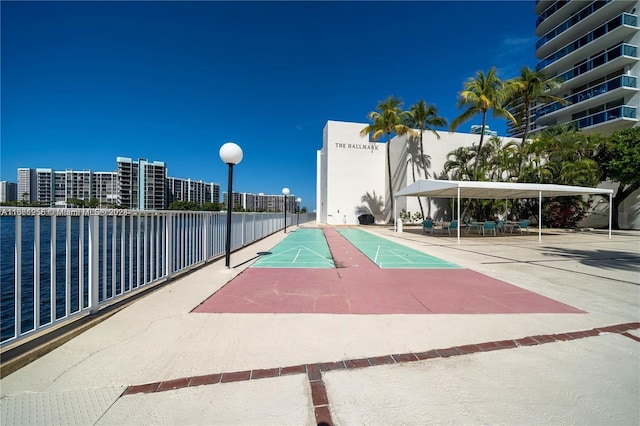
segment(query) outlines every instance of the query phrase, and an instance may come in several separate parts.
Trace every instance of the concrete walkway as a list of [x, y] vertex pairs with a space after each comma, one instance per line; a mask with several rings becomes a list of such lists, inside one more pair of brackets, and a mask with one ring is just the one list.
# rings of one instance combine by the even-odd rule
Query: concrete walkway
[[232, 255], [231, 265], [242, 265], [228, 271], [220, 260], [157, 290], [55, 350], [1, 380], [1, 424], [292, 424], [296, 425], [329, 424], [541, 424], [564, 423], [595, 424], [640, 424], [640, 233], [616, 232], [611, 240], [601, 232], [545, 234], [540, 244], [536, 235], [466, 238], [458, 245], [453, 237], [429, 236], [407, 230], [399, 235], [381, 227], [362, 227], [385, 238], [582, 310], [584, 314], [431, 314], [389, 315], [304, 314], [192, 314], [192, 310], [250, 265], [250, 259], [276, 245], [285, 235], [280, 232]]

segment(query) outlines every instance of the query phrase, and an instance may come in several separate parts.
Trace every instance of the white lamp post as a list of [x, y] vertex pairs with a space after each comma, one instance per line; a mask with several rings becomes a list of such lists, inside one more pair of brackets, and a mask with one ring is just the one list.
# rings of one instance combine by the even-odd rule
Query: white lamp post
[[282, 193], [284, 196], [284, 233], [286, 233], [287, 223], [286, 218], [287, 220], [287, 213], [286, 215], [287, 209], [287, 197], [290, 193], [290, 192], [289, 188], [286, 188], [286, 187], [282, 189]]
[[228, 269], [230, 266], [231, 236], [231, 223], [232, 201], [232, 190], [233, 170], [233, 166], [241, 162], [243, 155], [242, 149], [236, 144], [232, 142], [227, 142], [219, 149], [219, 155], [222, 161], [228, 165], [228, 184], [227, 213], [226, 236], [226, 244], [225, 248], [226, 252], [225, 259], [225, 264]]
[[302, 199], [301, 198], [297, 198], [296, 200], [297, 206], [297, 226], [299, 226], [299, 219], [300, 207]]

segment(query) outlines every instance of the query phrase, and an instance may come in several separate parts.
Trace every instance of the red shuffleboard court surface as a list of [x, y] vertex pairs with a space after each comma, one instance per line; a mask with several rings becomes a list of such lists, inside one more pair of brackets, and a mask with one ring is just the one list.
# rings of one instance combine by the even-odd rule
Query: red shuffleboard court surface
[[314, 313], [347, 314], [492, 314], [539, 313], [585, 313], [573, 307], [468, 269], [380, 269], [334, 229], [323, 229], [337, 269], [263, 268], [248, 268], [201, 304], [193, 312], [202, 313]]

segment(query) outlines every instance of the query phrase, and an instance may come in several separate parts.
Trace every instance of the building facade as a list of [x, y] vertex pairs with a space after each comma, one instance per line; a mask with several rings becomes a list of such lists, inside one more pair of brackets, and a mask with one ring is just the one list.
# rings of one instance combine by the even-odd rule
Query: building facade
[[17, 196], [19, 201], [32, 202], [37, 201], [37, 184], [36, 169], [26, 168], [18, 168], [17, 173], [18, 177], [17, 188], [18, 192]]
[[[361, 137], [360, 133], [368, 124], [362, 123], [328, 121], [323, 131], [323, 148], [317, 152], [317, 221], [324, 224], [343, 225], [359, 224], [358, 216], [372, 214], [377, 224], [391, 221], [394, 206], [388, 189], [386, 143], [373, 142], [367, 137]], [[419, 158], [419, 146], [416, 139], [401, 136], [392, 138], [390, 154], [393, 190], [394, 194], [416, 180], [425, 178], [422, 168], [413, 159]], [[439, 140], [432, 132], [423, 132], [423, 149], [428, 158], [427, 178], [439, 178], [443, 176], [447, 154], [459, 147], [469, 147], [479, 142], [479, 134], [453, 133], [441, 130]], [[421, 213], [420, 202], [423, 206], [424, 216], [436, 219], [448, 219], [451, 212], [447, 201], [432, 199], [419, 199], [412, 197], [402, 197], [397, 200], [396, 215], [404, 209], [411, 214]], [[507, 142], [505, 138], [500, 138], [503, 144]]]
[[142, 210], [152, 210], [163, 209], [167, 207], [165, 184], [167, 176], [167, 171], [165, 163], [158, 161], [150, 162], [145, 159], [134, 160], [124, 157], [117, 157], [118, 197], [118, 204], [124, 208]]
[[[533, 106], [528, 132], [535, 132], [557, 124], [570, 123], [585, 133], [599, 133], [607, 136], [615, 131], [639, 125], [640, 94], [639, 89], [640, 62], [639, 58], [640, 30], [638, 19], [640, 1], [615, 0], [584, 1], [580, 0], [540, 0], [534, 5], [537, 16], [535, 34], [538, 38], [536, 45], [536, 57], [540, 59], [536, 67], [548, 77], [559, 79], [561, 86], [552, 94], [566, 100], [566, 105], [556, 102]], [[508, 133], [514, 136], [522, 136], [525, 127], [509, 124]]]
[[17, 183], [13, 182], [4, 181], [0, 181], [0, 202], [9, 202], [18, 200], [17, 195]]
[[220, 198], [220, 188], [219, 184], [212, 183], [208, 183], [201, 181], [195, 181], [191, 179], [186, 179], [167, 177], [167, 206], [176, 201], [182, 201], [193, 202], [201, 205], [205, 203], [218, 203]]

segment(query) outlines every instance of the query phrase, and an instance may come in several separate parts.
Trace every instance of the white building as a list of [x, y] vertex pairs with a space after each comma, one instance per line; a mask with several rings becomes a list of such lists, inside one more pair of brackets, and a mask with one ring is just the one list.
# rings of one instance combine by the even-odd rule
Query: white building
[[0, 202], [17, 201], [17, 183], [13, 182], [4, 181], [0, 181]]
[[[387, 142], [370, 142], [368, 137], [361, 137], [360, 132], [366, 127], [367, 123], [328, 121], [323, 132], [323, 148], [317, 152], [317, 221], [324, 224], [347, 225], [359, 224], [358, 217], [364, 214], [372, 214], [377, 224], [389, 222], [393, 208], [392, 200], [389, 200], [386, 157]], [[440, 140], [432, 132], [424, 132], [423, 137], [424, 154], [430, 158], [429, 178], [441, 177], [448, 153], [462, 146], [470, 146], [479, 142], [480, 135], [475, 134], [440, 132]], [[394, 194], [414, 181], [425, 177], [420, 167], [412, 168], [411, 157], [417, 157], [420, 151], [416, 143], [408, 143], [408, 138], [405, 136], [392, 138], [390, 152], [393, 188]], [[436, 218], [446, 217], [451, 213], [447, 201], [421, 199], [425, 216]], [[410, 197], [398, 199], [396, 215], [403, 209], [412, 213], [421, 212], [417, 198]], [[485, 135], [485, 142], [490, 137]]]
[[190, 179], [184, 179], [171, 177], [167, 177], [167, 206], [176, 201], [182, 201], [193, 202], [200, 205], [207, 203], [218, 203], [220, 198], [220, 186], [216, 183], [208, 183], [201, 180], [197, 181]]

